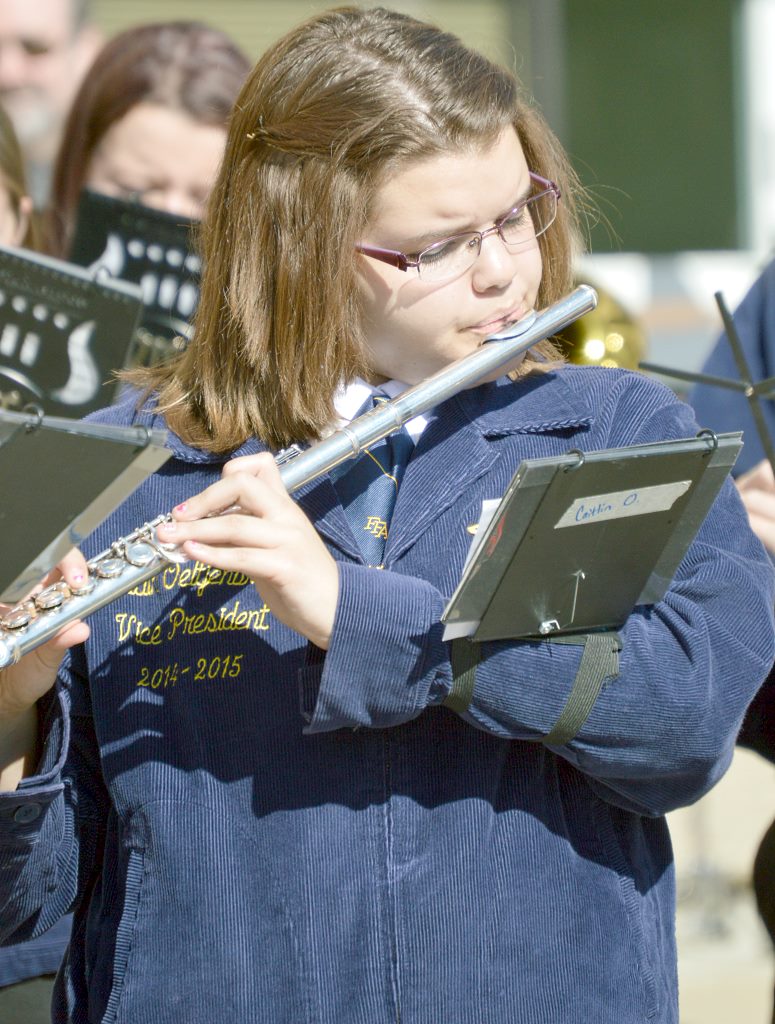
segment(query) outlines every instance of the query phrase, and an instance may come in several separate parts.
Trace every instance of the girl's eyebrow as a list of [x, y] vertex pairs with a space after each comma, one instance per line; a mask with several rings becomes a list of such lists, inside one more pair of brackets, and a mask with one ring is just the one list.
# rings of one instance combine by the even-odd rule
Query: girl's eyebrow
[[[456, 229], [444, 232], [439, 230], [427, 232], [421, 235], [415, 236], [408, 240], [405, 244], [402, 251], [410, 255], [418, 252], [437, 241], [476, 229], [462, 226]], [[527, 187], [508, 207], [494, 219], [493, 223], [500, 219], [529, 197], [533, 186], [531, 181]]]

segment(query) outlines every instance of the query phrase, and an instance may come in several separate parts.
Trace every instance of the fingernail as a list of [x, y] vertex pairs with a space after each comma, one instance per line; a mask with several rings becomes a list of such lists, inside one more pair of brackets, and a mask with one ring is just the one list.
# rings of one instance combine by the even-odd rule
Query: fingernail
[[78, 583], [82, 582], [85, 576], [81, 573], [77, 573], [72, 575], [73, 582]]
[[169, 521], [162, 524], [160, 524], [160, 529], [161, 528], [168, 532], [172, 532], [176, 531], [177, 527], [177, 523], [173, 521]]
[[182, 503], [175, 506], [175, 511], [179, 511], [181, 512], [185, 511], [187, 507], [187, 502]]

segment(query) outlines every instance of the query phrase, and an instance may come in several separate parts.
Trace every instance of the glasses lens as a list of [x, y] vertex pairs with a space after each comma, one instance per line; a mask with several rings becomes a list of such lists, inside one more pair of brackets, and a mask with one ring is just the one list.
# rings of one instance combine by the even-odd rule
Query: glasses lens
[[500, 226], [500, 233], [505, 243], [512, 249], [529, 244], [546, 231], [555, 219], [557, 211], [557, 199], [554, 191], [548, 190], [530, 198], [503, 221]]
[[422, 252], [418, 258], [418, 271], [421, 278], [427, 281], [438, 281], [452, 278], [465, 272], [477, 259], [481, 245], [481, 237], [476, 233], [466, 233], [453, 236], [437, 243]]
[[[423, 280], [435, 282], [449, 280], [466, 272], [475, 262], [481, 250], [482, 236], [478, 233], [463, 233], [443, 240], [429, 247], [418, 255], [418, 273]], [[513, 252], [533, 244], [536, 238], [543, 234], [556, 218], [557, 210], [557, 196], [553, 190], [545, 190], [531, 197], [498, 223], [498, 231], [506, 247]], [[483, 234], [488, 235], [493, 228]]]

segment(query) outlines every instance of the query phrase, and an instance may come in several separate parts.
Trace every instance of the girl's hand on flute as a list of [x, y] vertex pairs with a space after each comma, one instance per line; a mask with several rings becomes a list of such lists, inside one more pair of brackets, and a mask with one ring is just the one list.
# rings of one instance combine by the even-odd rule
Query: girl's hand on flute
[[338, 600], [339, 576], [337, 565], [308, 519], [286, 492], [274, 460], [269, 453], [234, 459], [225, 466], [221, 480], [173, 510], [173, 522], [157, 527], [160, 540], [178, 545], [188, 557], [227, 571], [242, 572], [254, 581], [263, 599], [277, 618], [323, 649], [328, 649]]
[[[52, 639], [31, 651], [16, 664], [0, 671], [0, 719], [22, 712], [32, 706], [54, 683], [59, 665], [66, 649], [85, 640], [89, 634], [89, 627], [85, 622], [78, 620], [68, 624]], [[40, 590], [62, 579], [76, 589], [81, 586], [88, 574], [86, 560], [79, 550], [73, 548], [27, 597], [34, 597]], [[11, 609], [7, 606], [0, 605], [0, 613], [4, 614]]]
[[[22, 776], [33, 772], [37, 757], [37, 720], [36, 701], [53, 686], [64, 652], [70, 647], [85, 640], [89, 634], [89, 627], [85, 622], [78, 620], [70, 623], [48, 642], [32, 650], [16, 664], [0, 671], [0, 790], [14, 790]], [[29, 596], [62, 579], [74, 588], [80, 587], [88, 574], [86, 559], [74, 548], [41, 582]], [[10, 607], [0, 605], [0, 613], [4, 614]]]

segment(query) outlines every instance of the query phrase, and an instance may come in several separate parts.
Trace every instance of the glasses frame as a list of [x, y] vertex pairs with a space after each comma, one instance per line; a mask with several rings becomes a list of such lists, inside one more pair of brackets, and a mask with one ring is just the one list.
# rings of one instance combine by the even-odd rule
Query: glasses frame
[[[492, 234], [497, 233], [508, 249], [514, 244], [506, 241], [501, 232], [502, 224], [530, 203], [548, 194], [554, 194], [557, 205], [561, 198], [561, 190], [556, 183], [533, 172], [528, 172], [532, 182], [540, 186], [541, 190], [518, 203], [502, 217], [495, 221], [491, 227], [481, 231], [459, 232], [436, 241], [416, 254], [416, 259], [409, 254], [399, 251], [360, 244], [356, 244], [355, 249], [358, 253], [388, 264], [404, 272], [413, 267], [421, 278], [420, 261], [423, 255], [436, 247], [462, 236], [477, 237], [479, 245], [476, 260], [481, 252], [481, 246], [484, 239]], [[535, 234], [535, 238], [540, 237], [551, 225], [556, 217], [556, 210], [555, 216], [545, 228]]]

